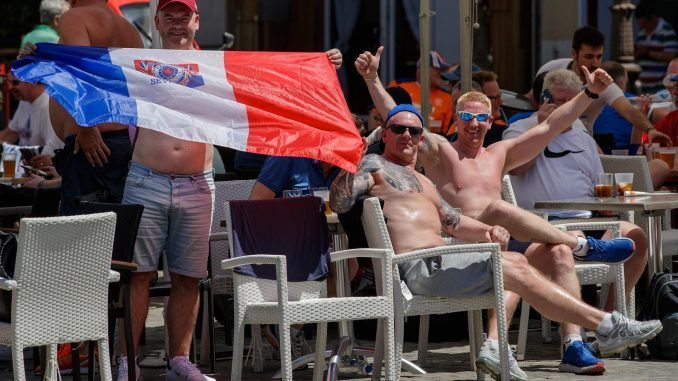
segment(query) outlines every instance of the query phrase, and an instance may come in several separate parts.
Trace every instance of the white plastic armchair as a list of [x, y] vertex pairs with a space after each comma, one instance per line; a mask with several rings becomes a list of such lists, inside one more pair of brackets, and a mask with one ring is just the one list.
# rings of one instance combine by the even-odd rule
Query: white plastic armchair
[[[497, 312], [502, 379], [509, 380], [509, 361], [507, 329], [505, 315], [503, 274], [499, 244], [486, 243], [484, 244], [470, 244], [446, 246], [403, 253], [395, 255], [391, 271], [394, 287], [395, 319], [396, 330], [395, 347], [396, 363], [399, 364], [402, 356], [404, 332], [404, 317], [409, 316], [420, 316], [420, 323], [418, 357], [421, 362], [427, 349], [428, 339], [428, 324], [421, 324], [429, 315], [468, 311], [472, 313], [469, 317], [469, 333], [471, 352], [471, 368], [476, 370], [479, 379], [484, 379], [484, 374], [475, 368], [475, 360], [482, 338], [482, 309], [494, 308]], [[398, 264], [413, 260], [465, 253], [477, 253], [479, 252], [491, 252], [493, 268], [494, 292], [479, 297], [467, 298], [428, 297], [419, 295], [407, 296], [403, 293]], [[369, 247], [394, 251], [378, 198], [369, 198], [364, 201], [362, 220]], [[390, 380], [398, 380], [401, 372], [397, 372], [395, 378], [386, 378]]]
[[[230, 258], [229, 251], [228, 236], [226, 232], [226, 227], [221, 224], [224, 214], [224, 205], [226, 201], [248, 199], [256, 180], [234, 180], [232, 181], [221, 181], [215, 182], [215, 198], [211, 230], [209, 238], [210, 267], [209, 276], [209, 286], [207, 290], [207, 303], [203, 304], [202, 337], [210, 340], [201, 340], [200, 360], [202, 365], [206, 365], [208, 361], [213, 370], [216, 359], [215, 352], [214, 316], [213, 295], [233, 295], [233, 286], [231, 274], [220, 270], [221, 261]], [[230, 327], [225, 327], [226, 332], [225, 336], [230, 337]]]
[[[624, 296], [624, 264], [590, 263], [575, 263], [575, 269], [580, 285], [613, 284], [619, 285], [615, 289], [615, 303], [618, 311], [626, 315], [626, 302]], [[584, 219], [571, 222], [552, 224], [556, 227], [566, 231], [579, 230], [584, 231], [611, 230], [613, 239], [621, 236], [618, 221], [588, 221]], [[525, 356], [526, 344], [530, 310], [530, 305], [523, 299], [521, 309], [521, 316], [517, 349], [517, 360], [523, 360]], [[509, 176], [505, 175], [502, 181], [502, 197], [506, 201], [516, 205], [516, 199]], [[548, 319], [542, 318], [542, 336], [545, 342], [551, 342], [550, 331], [551, 324]], [[606, 300], [605, 296], [601, 300]]]
[[46, 380], [56, 380], [59, 375], [56, 354], [58, 344], [87, 341], [98, 341], [101, 380], [111, 380], [111, 370], [108, 339], [108, 283], [119, 280], [119, 273], [110, 270], [116, 219], [115, 212], [88, 215], [44, 218], [25, 218], [21, 220], [14, 279], [0, 279], [0, 288], [12, 292], [12, 306], [11, 323], [0, 323], [0, 345], [11, 346], [14, 380], [25, 380], [23, 349], [27, 347], [48, 345], [49, 356], [45, 376]]
[[[383, 347], [387, 380], [393, 380], [396, 372], [393, 340], [394, 324], [392, 280], [385, 276], [379, 295], [372, 297], [354, 297], [326, 298], [326, 281], [287, 282], [287, 261], [284, 255], [254, 254], [222, 261], [222, 268], [226, 270], [245, 265], [260, 264], [276, 265], [276, 280], [263, 279], [233, 273], [234, 295], [234, 338], [231, 380], [236, 381], [241, 380], [245, 324], [278, 324], [280, 335], [280, 353], [283, 380], [292, 380], [291, 339], [289, 335], [289, 329], [292, 324], [317, 323], [317, 333], [315, 349], [314, 381], [321, 381], [325, 366], [324, 358], [331, 353], [326, 350], [327, 322], [334, 321], [372, 319], [381, 319], [386, 329]], [[363, 249], [353, 249], [331, 253], [330, 258], [332, 262], [361, 257], [379, 259], [383, 273], [392, 267], [392, 254], [389, 250]], [[232, 235], [230, 206], [226, 202], [225, 212], [229, 235]], [[230, 246], [233, 252], [233, 239], [229, 237]]]

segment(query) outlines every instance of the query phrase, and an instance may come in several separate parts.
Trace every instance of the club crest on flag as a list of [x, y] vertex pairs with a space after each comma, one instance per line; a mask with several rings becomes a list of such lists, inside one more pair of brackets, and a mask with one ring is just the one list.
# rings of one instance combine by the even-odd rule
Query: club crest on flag
[[150, 81], [152, 85], [158, 84], [164, 82], [169, 82], [192, 88], [198, 87], [204, 85], [204, 79], [199, 73], [199, 66], [196, 64], [167, 64], [151, 60], [134, 60], [135, 70], [156, 77]]

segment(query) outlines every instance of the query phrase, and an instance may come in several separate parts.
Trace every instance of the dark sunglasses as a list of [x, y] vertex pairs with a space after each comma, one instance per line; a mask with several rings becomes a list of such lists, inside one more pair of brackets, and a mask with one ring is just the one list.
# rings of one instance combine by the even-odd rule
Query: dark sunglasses
[[492, 116], [488, 113], [480, 113], [462, 112], [463, 111], [457, 112], [457, 114], [463, 121], [469, 122], [475, 117], [478, 122], [484, 122], [488, 121], [491, 117]]
[[22, 81], [16, 80], [8, 80], [9, 83], [13, 86], [18, 86], [21, 82]]
[[393, 124], [387, 127], [392, 130], [395, 133], [399, 135], [404, 133], [406, 130], [409, 131], [410, 136], [415, 137], [421, 135], [423, 132], [423, 128], [411, 126], [397, 124]]

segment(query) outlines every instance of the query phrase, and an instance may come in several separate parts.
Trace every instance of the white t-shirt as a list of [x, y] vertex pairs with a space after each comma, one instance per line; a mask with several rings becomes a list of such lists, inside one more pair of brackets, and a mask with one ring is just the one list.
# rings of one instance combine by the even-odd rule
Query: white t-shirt
[[[619, 98], [624, 96], [623, 90], [614, 83], [612, 83], [605, 91], [599, 94], [599, 98], [592, 103], [582, 115], [583, 120], [584, 118], [592, 127], [606, 104], [612, 106], [612, 103]], [[558, 69], [567, 69], [571, 70], [572, 58], [564, 58], [562, 59], [554, 59], [541, 66], [537, 74], [539, 74], [545, 71], [550, 71]]]
[[29, 119], [30, 133], [31, 133], [29, 141], [27, 145], [40, 145], [44, 147], [41, 153], [49, 155], [53, 155], [55, 149], [63, 148], [64, 144], [56, 135], [51, 124], [49, 114], [49, 95], [44, 92], [31, 103], [31, 111]]
[[18, 134], [19, 138], [18, 145], [24, 146], [29, 145], [31, 134], [28, 123], [29, 123], [29, 118], [32, 110], [31, 103], [24, 101], [20, 101], [16, 110], [9, 123], [8, 128]]
[[[587, 134], [583, 125], [580, 121], [575, 121], [572, 129], [559, 135], [550, 142], [545, 150], [539, 154], [532, 167], [523, 175], [511, 177], [518, 205], [525, 209], [534, 209], [534, 201], [539, 201], [578, 198], [592, 196], [596, 178], [599, 173], [603, 173], [602, 165], [596, 149], [595, 141]], [[504, 132], [504, 137], [516, 137], [538, 124], [535, 116], [512, 123], [508, 130]], [[549, 216], [565, 218], [589, 218], [592, 212], [583, 210], [547, 210]]]

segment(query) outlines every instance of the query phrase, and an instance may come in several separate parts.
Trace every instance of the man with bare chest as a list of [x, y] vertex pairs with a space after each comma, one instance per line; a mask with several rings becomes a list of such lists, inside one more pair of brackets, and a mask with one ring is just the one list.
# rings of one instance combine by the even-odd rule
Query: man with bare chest
[[[442, 231], [465, 241], [496, 242], [505, 250], [509, 237], [508, 232], [500, 226], [491, 226], [461, 214], [440, 197], [433, 183], [414, 169], [418, 151], [423, 142], [423, 117], [413, 105], [399, 105], [390, 110], [385, 120], [382, 137], [385, 147], [383, 156], [371, 155], [364, 156], [355, 175], [343, 170], [331, 185], [330, 203], [333, 210], [339, 213], [347, 212], [361, 195], [376, 196], [384, 201], [384, 214], [396, 254], [443, 245]], [[605, 313], [586, 304], [543, 276], [540, 271], [529, 264], [524, 256], [514, 252], [504, 252], [502, 259], [505, 289], [516, 292], [549, 319], [581, 325], [595, 330], [603, 352], [615, 352], [633, 343], [647, 341], [662, 329], [659, 321], [640, 322], [626, 318], [617, 312]], [[471, 253], [412, 261], [399, 268], [409, 289], [415, 294], [430, 296], [471, 297], [485, 294], [493, 289], [492, 267], [489, 253]], [[500, 373], [497, 341], [490, 338], [484, 343], [476, 363], [479, 367], [497, 377]], [[512, 380], [527, 380], [527, 376], [519, 367], [512, 356], [510, 365]]]
[[[132, 151], [127, 125], [112, 123], [105, 123], [92, 127], [79, 127], [72, 117], [54, 100], [50, 99], [50, 119], [56, 135], [66, 143], [63, 152], [54, 159], [59, 162], [62, 179], [62, 211], [66, 214], [76, 213], [77, 204], [80, 199], [95, 195], [104, 200], [118, 203], [122, 200], [124, 181]], [[62, 15], [58, 26], [60, 38], [58, 43], [69, 45], [129, 48], [144, 48], [137, 30], [127, 20], [113, 12], [107, 5], [105, 0], [70, 0], [71, 9]], [[35, 50], [35, 45], [29, 44], [20, 51], [20, 57]]]

